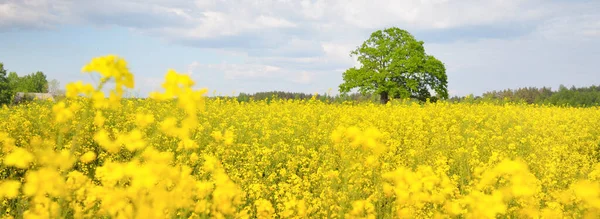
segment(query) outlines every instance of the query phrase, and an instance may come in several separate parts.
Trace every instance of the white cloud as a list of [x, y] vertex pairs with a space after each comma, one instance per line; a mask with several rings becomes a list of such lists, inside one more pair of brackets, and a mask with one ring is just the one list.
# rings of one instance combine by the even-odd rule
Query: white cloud
[[340, 43], [334, 42], [324, 42], [321, 44], [324, 51], [328, 60], [334, 62], [338, 62], [343, 63], [349, 65], [354, 65], [354, 66], [358, 64], [356, 57], [351, 57], [350, 52], [354, 50], [361, 43], [357, 41], [353, 43], [341, 42]]
[[194, 66], [194, 69], [200, 74], [214, 75], [216, 73], [223, 75], [223, 79], [227, 80], [250, 81], [270, 80], [303, 84], [310, 83], [315, 73], [302, 70], [294, 70], [266, 64], [248, 63], [231, 63], [209, 64], [203, 64], [197, 61], [190, 64], [190, 66]]
[[309, 83], [313, 80], [314, 74], [312, 74], [306, 71], [302, 71], [301, 73], [300, 71], [299, 77], [296, 78], [292, 78], [292, 81], [296, 83], [304, 84]]
[[199, 67], [200, 63], [196, 61], [192, 62], [192, 63], [188, 65], [188, 73], [189, 75], [193, 75], [195, 69]]
[[[325, 35], [345, 38], [348, 30], [352, 31], [353, 38], [360, 38], [355, 29], [364, 29], [363, 33], [388, 26], [398, 26], [411, 30], [444, 29], [471, 26], [509, 24], [538, 21], [570, 13], [567, 9], [580, 10], [599, 5], [595, 3], [577, 3], [551, 2], [539, 0], [492, 0], [488, 1], [470, 0], [453, 1], [449, 0], [409, 0], [405, 1], [379, 0], [375, 3], [370, 0], [330, 0], [274, 1], [252, 0], [225, 1], [221, 0], [198, 0], [193, 2], [181, 0], [122, 1], [118, 0], [108, 0], [101, 3], [89, 0], [74, 1], [60, 0], [28, 0], [22, 1], [10, 0], [0, 5], [0, 28], [8, 26], [46, 27], [66, 23], [86, 23], [96, 25], [119, 25], [133, 28], [138, 31], [176, 39], [181, 38], [201, 40], [203, 39], [250, 34], [261, 35], [258, 40], [274, 40], [266, 30], [278, 30], [285, 37], [302, 35], [304, 40], [320, 40], [314, 38]], [[583, 31], [589, 35], [596, 35], [596, 29]]]
[[[408, 26], [414, 29], [449, 28], [470, 25], [483, 25], [501, 22], [507, 22], [526, 21], [539, 18], [548, 14], [555, 9], [539, 0], [495, 0], [489, 1], [467, 0], [458, 1], [412, 0], [405, 1], [385, 0], [378, 1], [375, 3], [369, 0], [349, 0], [347, 1], [329, 1], [327, 6], [323, 6], [330, 10], [329, 14], [324, 15], [329, 19], [336, 19], [333, 17], [339, 17], [346, 25], [364, 28], [378, 27], [396, 25]], [[316, 7], [311, 4], [305, 4], [305, 7], [310, 9]]]
[[297, 27], [295, 26], [297, 25], [285, 19], [262, 15], [261, 15], [256, 18], [255, 23], [260, 24], [256, 26], [259, 28], [267, 27], [266, 28], [293, 27]]
[[274, 66], [255, 64], [219, 64], [214, 66], [218, 69], [224, 72], [225, 78], [230, 80], [251, 78], [256, 79], [272, 77], [281, 77], [284, 73], [281, 68]]
[[567, 16], [563, 16], [551, 19], [543, 23], [538, 29], [539, 34], [547, 38], [559, 40], [564, 39], [568, 40], [579, 39], [598, 39], [598, 36], [600, 36], [600, 14], [588, 14]]
[[59, 14], [66, 14], [70, 9], [63, 1], [51, 2], [43, 0], [27, 0], [25, 1], [10, 1], [0, 2], [0, 30], [4, 28], [50, 28], [62, 20]]
[[[0, 3], [3, 16], [33, 24], [70, 22], [74, 19], [95, 23], [106, 24], [106, 18], [115, 25], [133, 25], [124, 19], [116, 19], [131, 14], [144, 15], [151, 22], [169, 19], [168, 33], [175, 28], [185, 34], [201, 38], [209, 36], [228, 35], [247, 31], [274, 28], [290, 28], [299, 27], [298, 23], [325, 25], [342, 25], [349, 28], [377, 28], [393, 25], [401, 25], [416, 29], [449, 28], [470, 25], [480, 25], [526, 21], [551, 15], [560, 9], [559, 4], [538, 0], [493, 0], [489, 1], [469, 0], [456, 1], [442, 0], [410, 0], [406, 1], [380, 0], [375, 3], [370, 0], [335, 0], [327, 1], [321, 0], [281, 1], [245, 0], [234, 1], [202, 0], [192, 2], [181, 0], [166, 1], [162, 0], [146, 1], [124, 1], [108, 0], [101, 3], [89, 0], [84, 0], [75, 2], [63, 0], [36, 0], [14, 1]], [[137, 24], [141, 29], [151, 24]], [[177, 21], [186, 25], [176, 25]], [[191, 31], [188, 25], [192, 25]]]
[[600, 28], [596, 28], [596, 29], [585, 30], [582, 32], [584, 36], [591, 37], [600, 37]]

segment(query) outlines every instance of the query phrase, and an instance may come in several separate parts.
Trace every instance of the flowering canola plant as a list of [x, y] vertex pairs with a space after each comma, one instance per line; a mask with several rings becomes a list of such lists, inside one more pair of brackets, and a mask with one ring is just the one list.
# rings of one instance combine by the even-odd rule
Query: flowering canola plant
[[[162, 85], [164, 91], [151, 93], [145, 100], [123, 98], [124, 90], [134, 88], [134, 77], [123, 58], [113, 55], [93, 58], [81, 71], [101, 74], [100, 84], [94, 85], [79, 81], [66, 85], [66, 99], [59, 102], [36, 102], [0, 109], [0, 216], [7, 218], [323, 218], [557, 218], [599, 218], [600, 211], [600, 110], [596, 108], [569, 108], [518, 104], [464, 103], [457, 104], [444, 102], [420, 104], [400, 102], [386, 104], [329, 104], [313, 100], [287, 100], [239, 102], [228, 98], [205, 99], [207, 89], [194, 89], [195, 82], [187, 75], [169, 69]], [[110, 84], [115, 86], [107, 94], [102, 89]]]

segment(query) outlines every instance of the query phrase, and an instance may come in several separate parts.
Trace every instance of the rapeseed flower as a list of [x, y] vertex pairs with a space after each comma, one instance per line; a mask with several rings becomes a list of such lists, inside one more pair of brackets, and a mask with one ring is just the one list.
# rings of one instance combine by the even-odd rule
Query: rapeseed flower
[[0, 198], [10, 198], [8, 199], [16, 198], [19, 194], [19, 190], [21, 186], [20, 182], [16, 180], [8, 180], [6, 181], [0, 181]]
[[33, 157], [35, 156], [25, 149], [21, 148], [15, 148], [13, 151], [4, 158], [4, 164], [7, 166], [12, 166], [23, 169], [27, 169], [29, 167], [30, 163], [34, 161], [35, 157]]

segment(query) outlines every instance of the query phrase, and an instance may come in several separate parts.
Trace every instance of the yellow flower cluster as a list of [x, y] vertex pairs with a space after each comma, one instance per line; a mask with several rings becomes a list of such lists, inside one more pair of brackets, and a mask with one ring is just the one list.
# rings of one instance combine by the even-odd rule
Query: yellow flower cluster
[[[600, 108], [566, 108], [534, 105], [481, 103], [450, 103], [444, 102], [420, 104], [398, 101], [386, 105], [368, 104], [331, 104], [313, 100], [283, 100], [240, 102], [231, 98], [205, 98], [206, 89], [194, 89], [195, 83], [189, 75], [167, 70], [162, 92], [155, 92], [145, 100], [123, 98], [124, 89], [134, 88], [134, 78], [123, 58], [111, 55], [92, 59], [81, 71], [99, 73], [102, 81], [95, 86], [80, 81], [66, 85], [67, 99], [54, 103], [44, 101], [0, 109], [0, 216], [9, 218], [338, 218], [599, 218], [600, 211]], [[117, 84], [106, 97], [102, 90], [109, 81]]]
[[99, 72], [101, 75], [101, 82], [104, 83], [114, 78], [116, 85], [114, 92], [115, 93], [111, 93], [111, 97], [114, 95], [120, 97], [123, 95], [124, 88], [134, 88], [134, 79], [133, 75], [129, 72], [126, 61], [123, 59], [114, 55], [106, 55], [108, 56], [94, 58], [91, 62], [86, 65], [82, 68], [82, 72]]
[[[203, 95], [207, 93], [208, 89], [193, 90], [192, 87], [196, 84], [187, 74], [180, 74], [170, 68], [165, 77], [165, 81], [162, 86], [165, 90], [164, 93], [154, 92], [150, 93], [150, 97], [155, 100], [160, 101], [169, 100], [173, 98], [177, 98], [177, 106], [185, 111], [185, 117], [180, 122], [173, 116], [169, 116], [163, 120], [160, 126], [161, 130], [166, 134], [173, 137], [178, 137], [181, 141], [178, 149], [194, 149], [198, 147], [197, 143], [190, 138], [198, 123], [198, 111], [203, 110], [204, 104], [204, 99]], [[179, 127], [178, 123], [182, 123]]]

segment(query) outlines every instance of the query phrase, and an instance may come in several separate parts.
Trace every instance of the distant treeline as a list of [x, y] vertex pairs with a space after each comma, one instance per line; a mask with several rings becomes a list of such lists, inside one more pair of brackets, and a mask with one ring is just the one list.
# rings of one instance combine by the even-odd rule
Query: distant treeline
[[259, 92], [251, 94], [247, 93], [241, 93], [237, 96], [233, 97], [225, 97], [221, 96], [209, 97], [212, 98], [234, 98], [240, 102], [259, 101], [265, 101], [269, 102], [276, 99], [283, 100], [293, 99], [296, 100], [306, 100], [313, 99], [324, 102], [335, 103], [335, 102], [340, 103], [347, 101], [358, 102], [375, 102], [379, 100], [378, 95], [363, 95], [355, 93], [351, 94], [343, 95], [336, 95], [334, 96], [326, 94], [309, 94], [297, 92], [271, 91], [267, 92]]
[[[575, 106], [579, 107], [588, 106], [600, 106], [600, 86], [580, 87], [581, 88], [574, 87], [568, 88], [562, 85], [555, 91], [548, 87], [537, 88], [533, 87], [486, 92], [480, 96], [475, 96], [471, 95], [465, 96], [454, 96], [449, 99], [450, 102], [481, 102], [485, 101], [500, 102], [522, 102], [532, 104], [540, 104], [563, 106]], [[251, 100], [257, 101], [279, 99], [310, 99], [314, 97], [318, 100], [325, 102], [336, 103], [341, 103], [346, 101], [359, 102], [371, 102], [375, 103], [379, 102], [379, 95], [363, 95], [356, 93], [345, 95], [310, 94], [295, 92], [270, 91], [272, 92], [258, 92], [253, 94], [241, 93], [236, 97], [227, 97], [234, 98], [241, 102], [247, 102]]]
[[487, 92], [479, 96], [453, 97], [449, 100], [453, 102], [472, 101], [498, 101], [521, 102], [532, 104], [540, 104], [562, 106], [574, 106], [578, 107], [593, 106], [600, 106], [600, 86], [578, 87], [572, 86], [571, 88], [561, 85], [558, 90], [554, 91], [548, 87], [537, 88], [535, 87], [521, 88], [513, 90], [509, 89], [498, 91]]

